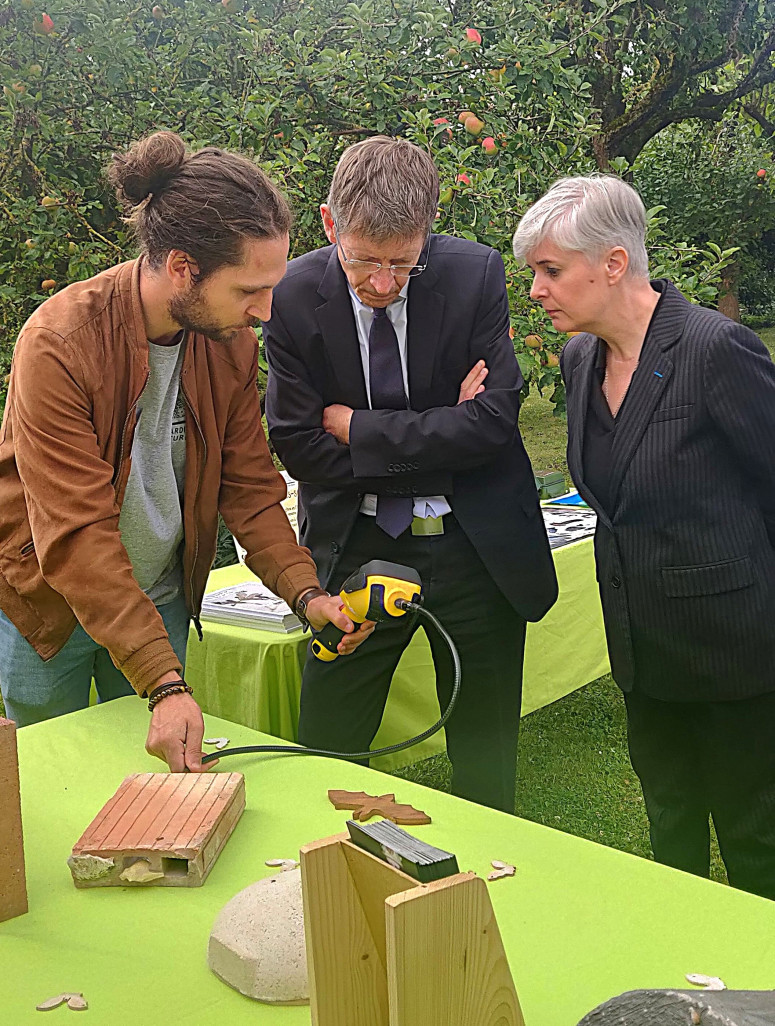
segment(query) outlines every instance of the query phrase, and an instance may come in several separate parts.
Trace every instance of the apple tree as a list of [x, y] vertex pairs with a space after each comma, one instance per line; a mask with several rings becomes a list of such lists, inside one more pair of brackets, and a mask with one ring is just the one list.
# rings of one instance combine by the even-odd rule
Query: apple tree
[[[443, 183], [436, 229], [494, 245], [506, 259], [517, 355], [528, 379], [563, 404], [555, 358], [563, 341], [529, 300], [527, 276], [510, 257], [510, 239], [521, 213], [560, 175], [592, 170], [602, 121], [591, 54], [637, 3], [632, 0], [599, 0], [587, 11], [572, 0], [447, 3], [440, 0], [395, 0], [390, 6], [370, 0], [144, 0], [55, 0], [0, 0], [0, 383], [8, 369], [13, 342], [23, 320], [51, 292], [132, 255], [132, 245], [101, 172], [111, 153], [159, 127], [175, 130], [194, 146], [215, 145], [251, 153], [287, 192], [296, 214], [292, 243], [294, 255], [324, 243], [318, 212], [338, 156], [348, 144], [375, 133], [402, 135], [429, 149], [439, 167]], [[709, 282], [719, 268], [707, 262]]]

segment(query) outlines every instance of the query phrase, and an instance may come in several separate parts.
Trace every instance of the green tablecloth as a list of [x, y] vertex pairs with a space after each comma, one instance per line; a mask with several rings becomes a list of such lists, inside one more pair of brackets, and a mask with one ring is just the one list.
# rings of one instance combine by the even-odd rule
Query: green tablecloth
[[[186, 674], [204, 711], [288, 740], [296, 739], [301, 681], [306, 639], [299, 633], [288, 635], [203, 621], [204, 639], [201, 643], [192, 629], [189, 639]], [[559, 600], [540, 623], [528, 625], [524, 670], [523, 715], [556, 700], [609, 671], [591, 539], [556, 549], [554, 555], [559, 584]], [[439, 718], [430, 650], [424, 631], [419, 630], [404, 654], [395, 675], [383, 723], [372, 747], [388, 745], [417, 734]], [[395, 768], [444, 750], [443, 732], [405, 752], [374, 761], [379, 768]], [[252, 579], [251, 573], [243, 566], [233, 566], [211, 572], [208, 591]]]
[[[334, 811], [325, 794], [331, 787], [382, 793], [400, 783], [396, 797], [428, 811], [434, 823], [413, 829], [417, 836], [457, 854], [461, 869], [485, 875], [492, 858], [515, 863], [517, 875], [488, 885], [528, 1026], [572, 1026], [596, 1004], [629, 988], [686, 986], [685, 972], [719, 975], [731, 988], [775, 988], [775, 904], [531, 823], [347, 763], [304, 757], [269, 756], [233, 757], [219, 768], [246, 774], [247, 809], [203, 888], [75, 889], [65, 862], [73, 843], [127, 774], [161, 768], [141, 749], [149, 716], [142, 702], [126, 698], [18, 731], [30, 913], [0, 925], [0, 970], [3, 1026], [30, 1026], [44, 1022], [34, 1005], [62, 991], [83, 991], [90, 1006], [83, 1019], [85, 1026], [296, 1026], [310, 1023], [308, 1007], [266, 1007], [237, 994], [211, 974], [205, 961], [209, 933], [218, 911], [238, 890], [272, 872], [265, 859], [295, 857], [302, 844], [343, 831], [347, 813]], [[206, 716], [207, 731], [242, 744], [268, 740], [245, 728]], [[60, 1007], [50, 1021], [75, 1023], [74, 1013]], [[371, 1026], [350, 1021], [343, 1008], [341, 1026]]]

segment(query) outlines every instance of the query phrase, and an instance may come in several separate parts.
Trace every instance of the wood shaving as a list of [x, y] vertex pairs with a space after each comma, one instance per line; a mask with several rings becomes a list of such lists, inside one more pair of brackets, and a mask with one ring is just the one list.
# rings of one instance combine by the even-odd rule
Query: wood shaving
[[48, 999], [37, 1005], [36, 1009], [42, 1011], [52, 1010], [66, 1003], [71, 1010], [84, 1010], [88, 1009], [88, 1004], [81, 992], [67, 992]]
[[493, 860], [491, 864], [494, 870], [488, 874], [488, 880], [494, 880], [505, 877], [514, 876], [516, 871], [515, 866], [512, 865], [499, 860]]
[[696, 973], [690, 973], [685, 976], [686, 980], [692, 985], [700, 987], [705, 990], [710, 991], [722, 991], [727, 989], [725, 984], [720, 978]]
[[266, 860], [265, 865], [272, 867], [279, 867], [281, 872], [289, 871], [298, 868], [299, 862], [293, 859], [269, 859], [271, 860]]
[[60, 994], [48, 999], [36, 1005], [36, 1010], [42, 1011], [51, 1010], [61, 1005], [67, 1001], [68, 995], [64, 994]]
[[224, 737], [219, 737], [217, 738], [204, 739], [203, 744], [214, 746], [218, 751], [224, 748], [229, 744], [229, 739]]

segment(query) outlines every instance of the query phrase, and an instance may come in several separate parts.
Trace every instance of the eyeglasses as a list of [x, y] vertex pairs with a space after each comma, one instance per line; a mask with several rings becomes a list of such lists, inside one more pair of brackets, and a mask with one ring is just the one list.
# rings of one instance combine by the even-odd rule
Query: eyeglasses
[[336, 221], [332, 218], [336, 234], [336, 243], [342, 255], [344, 265], [357, 274], [370, 275], [378, 273], [381, 269], [387, 269], [395, 277], [415, 277], [423, 273], [427, 266], [427, 255], [426, 251], [430, 238], [430, 232], [426, 237], [420, 256], [425, 256], [426, 263], [412, 265], [384, 264], [380, 262], [348, 258], [339, 240], [340, 235]]

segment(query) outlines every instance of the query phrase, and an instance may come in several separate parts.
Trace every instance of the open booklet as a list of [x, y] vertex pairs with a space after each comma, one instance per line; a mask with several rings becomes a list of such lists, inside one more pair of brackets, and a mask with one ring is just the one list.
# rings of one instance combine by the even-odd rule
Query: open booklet
[[261, 629], [285, 633], [300, 630], [302, 626], [301, 622], [284, 601], [276, 596], [258, 579], [254, 581], [230, 586], [206, 594], [202, 603], [201, 618], [212, 622], [242, 626], [252, 626]]
[[558, 548], [594, 535], [597, 521], [597, 517], [595, 511], [586, 506], [549, 503], [543, 503], [541, 508], [551, 548]]

